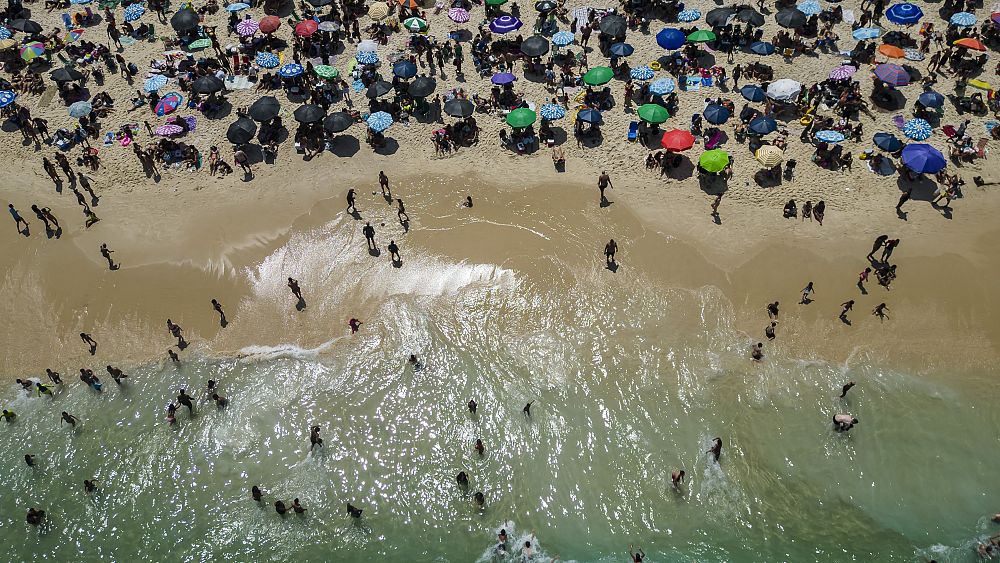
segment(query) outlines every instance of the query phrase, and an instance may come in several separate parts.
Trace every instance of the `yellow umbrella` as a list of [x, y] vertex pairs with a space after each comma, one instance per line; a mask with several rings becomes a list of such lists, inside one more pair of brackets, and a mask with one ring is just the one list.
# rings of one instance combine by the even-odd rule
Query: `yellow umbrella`
[[8, 49], [17, 45], [16, 41], [10, 38], [6, 39], [0, 40], [0, 50], [4, 50]]
[[968, 85], [981, 89], [986, 90], [993, 90], [992, 86], [988, 83], [977, 79], [973, 79], [968, 81]]
[[764, 145], [756, 151], [755, 157], [765, 168], [772, 168], [780, 164], [783, 160], [783, 151], [776, 146], [772, 145]]
[[388, 16], [388, 6], [383, 3], [378, 3], [371, 6], [368, 12], [369, 17], [375, 20], [382, 20]]

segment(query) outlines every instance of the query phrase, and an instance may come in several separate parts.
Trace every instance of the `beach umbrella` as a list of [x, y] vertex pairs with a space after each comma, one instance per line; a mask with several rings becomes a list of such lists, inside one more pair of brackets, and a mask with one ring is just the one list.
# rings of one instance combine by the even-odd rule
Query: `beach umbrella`
[[576, 120], [582, 122], [594, 125], [599, 125], [603, 123], [603, 119], [601, 114], [598, 110], [590, 108], [586, 108], [577, 112]]
[[383, 19], [388, 16], [388, 6], [381, 2], [371, 5], [368, 11], [368, 16], [372, 19], [378, 21]]
[[625, 35], [627, 28], [627, 22], [622, 16], [615, 14], [614, 14], [603, 17], [599, 24], [600, 31], [610, 37], [621, 37]]
[[570, 44], [574, 42], [575, 38], [574, 34], [567, 31], [560, 31], [553, 35], [552, 40], [552, 44], [559, 46], [565, 46]]
[[900, 25], [908, 25], [913, 24], [920, 20], [924, 15], [920, 7], [910, 3], [900, 3], [892, 6], [886, 10], [885, 15], [890, 22]]
[[715, 104], [711, 104], [706, 107], [703, 113], [706, 121], [713, 124], [721, 124], [728, 120], [731, 115], [731, 112], [723, 106]]
[[144, 5], [140, 3], [136, 3], [130, 5], [125, 8], [124, 13], [124, 20], [127, 22], [132, 22], [138, 20], [145, 13], [146, 9]]
[[[311, 5], [318, 8], [332, 3], [334, 0], [307, 0]], [[322, 27], [322, 21], [321, 24]]]
[[389, 113], [381, 111], [371, 114], [366, 121], [370, 129], [377, 132], [382, 132], [388, 129], [392, 125], [393, 121], [392, 117]]
[[852, 37], [856, 40], [860, 41], [863, 40], [872, 39], [880, 36], [882, 31], [880, 28], [872, 27], [867, 27], [863, 28], [858, 28], [852, 32]]
[[82, 73], [73, 68], [68, 67], [64, 67], [53, 71], [50, 75], [53, 80], [58, 83], [82, 80], [86, 77]]
[[735, 17], [738, 20], [745, 23], [749, 23], [753, 26], [759, 27], [765, 25], [765, 20], [764, 16], [754, 9], [746, 7], [737, 12]]
[[761, 102], [765, 100], [766, 96], [765, 92], [760, 86], [749, 84], [741, 87], [740, 92], [745, 99], [752, 102]]
[[147, 92], [152, 92], [157, 91], [161, 88], [166, 85], [168, 81], [167, 77], [160, 75], [153, 75], [145, 81], [144, 86], [144, 90]]
[[851, 78], [857, 70], [854, 66], [848, 65], [841, 65], [830, 71], [829, 78], [835, 80], [845, 80]]
[[409, 31], [413, 33], [417, 33], [425, 31], [428, 29], [429, 25], [427, 21], [418, 17], [410, 17], [403, 21], [402, 26]]
[[507, 114], [506, 121], [507, 124], [514, 128], [524, 128], [529, 126], [535, 122], [537, 118], [535, 112], [527, 108], [518, 108]]
[[154, 131], [155, 134], [161, 136], [170, 136], [177, 135], [183, 132], [184, 130], [182, 127], [174, 124], [167, 124], [157, 127]]
[[530, 57], [539, 57], [549, 52], [549, 41], [540, 35], [534, 35], [522, 41], [521, 48], [521, 52]]
[[715, 33], [707, 30], [697, 30], [687, 36], [686, 40], [690, 43], [704, 43], [712, 41], [716, 39]]
[[356, 50], [358, 52], [376, 52], [378, 47], [378, 43], [369, 39], [367, 39], [362, 41], [357, 45]]
[[494, 84], [501, 85], [508, 84], [513, 82], [517, 79], [513, 74], [509, 73], [497, 73], [492, 76], [491, 81]]
[[325, 115], [325, 110], [320, 106], [313, 104], [304, 104], [299, 107], [293, 112], [293, 116], [296, 121], [306, 124], [320, 121]]
[[780, 164], [783, 160], [783, 152], [779, 147], [772, 145], [763, 145], [756, 151], [755, 156], [756, 160], [766, 168], [772, 168]]
[[406, 79], [416, 76], [418, 70], [416, 64], [408, 60], [400, 60], [393, 64], [392, 71], [395, 76]]
[[630, 69], [630, 77], [635, 80], [649, 80], [653, 78], [655, 74], [653, 70], [647, 66], [641, 66]]
[[976, 88], [984, 90], [992, 90], [992, 85], [984, 81], [976, 79], [971, 79], [973, 80], [968, 80], [967, 84]]
[[932, 146], [925, 144], [908, 144], [902, 151], [902, 158], [903, 164], [915, 172], [920, 173], [935, 173], [945, 168], [947, 163], [943, 154]]
[[238, 2], [226, 6], [226, 11], [233, 12], [238, 12], [250, 8], [249, 4]]
[[775, 16], [775, 20], [780, 26], [791, 29], [801, 28], [806, 22], [807, 18], [806, 14], [795, 8], [787, 8], [779, 11]]
[[559, 6], [551, 0], [540, 0], [534, 4], [535, 10], [541, 13], [547, 13], [554, 10]]
[[801, 84], [791, 79], [779, 79], [768, 86], [766, 93], [768, 97], [780, 101], [789, 101], [795, 99], [801, 91]]
[[747, 129], [754, 134], [761, 136], [774, 132], [777, 128], [777, 123], [773, 118], [766, 116], [758, 116], [749, 122]]
[[355, 58], [359, 63], [369, 65], [373, 65], [378, 63], [379, 59], [378, 55], [374, 52], [370, 51], [364, 51], [356, 53]]
[[26, 61], [30, 61], [44, 54], [45, 49], [43, 44], [39, 42], [31, 42], [26, 44], [25, 44], [19, 49], [19, 53], [22, 59]]
[[703, 152], [699, 159], [699, 166], [708, 172], [715, 173], [724, 169], [729, 163], [729, 156], [725, 151], [718, 149], [714, 149]]
[[902, 58], [905, 56], [905, 52], [900, 48], [896, 46], [888, 44], [879, 45], [878, 52], [890, 58]]
[[223, 81], [212, 75], [208, 75], [197, 78], [193, 83], [191, 87], [192, 91], [202, 94], [211, 94], [223, 90], [225, 86]]
[[805, 0], [797, 5], [796, 8], [800, 11], [808, 16], [819, 15], [822, 11], [821, 7], [817, 0]]
[[293, 30], [295, 34], [302, 37], [311, 37], [318, 29], [318, 23], [314, 20], [309, 19], [298, 22]]
[[613, 77], [614, 73], [609, 67], [597, 66], [592, 68], [584, 74], [583, 79], [585, 84], [593, 86], [607, 84]]
[[979, 51], [986, 51], [987, 49], [985, 45], [980, 41], [976, 39], [972, 38], [963, 38], [955, 41], [953, 44], [959, 46]]
[[884, 63], [875, 66], [873, 72], [876, 78], [893, 86], [904, 86], [909, 84], [910, 78], [909, 74], [901, 66], [890, 63]]
[[176, 110], [183, 101], [183, 97], [178, 92], [169, 92], [160, 99], [154, 108], [154, 114], [161, 117]]
[[323, 21], [318, 24], [318, 30], [325, 32], [336, 32], [340, 30], [342, 26], [338, 23], [333, 21]]
[[[18, 44], [15, 40], [9, 38], [7, 39], [0, 39], [0, 50], [6, 50], [12, 48]], [[1, 30], [6, 28], [0, 28]]]
[[925, 55], [916, 49], [910, 48], [903, 49], [904, 53], [904, 57], [908, 60], [917, 61], [921, 61], [925, 59]]
[[471, 116], [475, 110], [475, 106], [468, 99], [454, 98], [444, 103], [444, 110], [446, 114], [453, 117], [466, 118]]
[[187, 48], [189, 51], [193, 50], [206, 48], [211, 46], [211, 40], [207, 38], [203, 38], [194, 41], [189, 44]]
[[253, 120], [242, 117], [233, 122], [228, 128], [226, 134], [227, 140], [236, 145], [240, 145], [251, 141], [256, 133], [257, 129], [257, 125]]
[[619, 57], [626, 57], [631, 55], [634, 51], [634, 47], [627, 43], [615, 43], [610, 46], [609, 52], [612, 56]]
[[656, 124], [664, 123], [669, 117], [669, 113], [666, 108], [657, 104], [644, 104], [638, 108], [637, 113], [640, 118], [647, 123]]
[[488, 5], [495, 6], [499, 6], [504, 4], [508, 1], [506, 0], [487, 0], [484, 2]]
[[880, 149], [889, 152], [895, 152], [899, 150], [904, 146], [903, 142], [894, 135], [882, 132], [884, 133], [877, 133], [873, 139], [874, 144]]
[[957, 26], [966, 27], [974, 26], [977, 20], [975, 16], [968, 12], [959, 12], [952, 15], [949, 20], [950, 23]]
[[903, 127], [903, 132], [905, 136], [911, 139], [920, 141], [929, 138], [932, 134], [932, 128], [928, 121], [918, 118], [914, 118], [907, 121]]
[[674, 91], [675, 87], [675, 83], [673, 79], [669, 78], [660, 78], [650, 84], [649, 89], [650, 92], [655, 95], [664, 95]]
[[273, 33], [275, 31], [280, 27], [281, 21], [277, 16], [264, 16], [259, 22], [259, 29], [262, 33], [267, 34]]
[[264, 51], [256, 53], [255, 59], [255, 63], [262, 68], [270, 69], [278, 67], [280, 64], [280, 60], [278, 56], [272, 53]]
[[273, 96], [263, 96], [250, 105], [248, 112], [252, 119], [259, 122], [266, 122], [272, 120], [279, 114], [280, 108], [280, 102]]
[[91, 114], [93, 108], [91, 103], [88, 101], [78, 101], [70, 105], [68, 112], [71, 117], [78, 118]]
[[255, 20], [247, 18], [237, 23], [236, 28], [237, 34], [243, 37], [253, 36], [259, 29], [259, 24]]
[[664, 133], [661, 139], [660, 143], [663, 148], [669, 151], [678, 152], [686, 150], [694, 146], [695, 137], [689, 131], [674, 129]]
[[724, 7], [711, 10], [705, 15], [706, 23], [713, 27], [721, 27], [726, 25], [731, 17], [735, 15], [738, 10], [734, 7]]
[[4, 40], [12, 38], [12, 34], [10, 30], [9, 30], [5, 27], [0, 26], [0, 40]]
[[366, 96], [371, 99], [374, 99], [389, 93], [393, 88], [392, 84], [383, 80], [378, 80], [369, 86], [366, 92]]
[[346, 112], [341, 111], [328, 115], [323, 122], [323, 129], [331, 133], [339, 133], [344, 131], [351, 127], [354, 123], [354, 119]]
[[12, 29], [28, 34], [37, 34], [42, 32], [42, 26], [33, 20], [23, 19], [14, 19], [6, 26]]
[[566, 109], [560, 105], [550, 103], [542, 106], [539, 111], [539, 115], [544, 119], [551, 121], [563, 118], [566, 114]]
[[71, 43], [76, 41], [81, 38], [85, 31], [84, 29], [80, 28], [76, 29], [72, 29], [68, 31], [64, 39], [65, 43]]
[[928, 90], [920, 94], [918, 98], [919, 103], [928, 108], [938, 108], [943, 106], [945, 99], [943, 95], [932, 90]]
[[283, 77], [289, 78], [294, 77], [300, 75], [304, 72], [304, 68], [301, 64], [295, 63], [287, 63], [279, 68], [278, 74]]
[[815, 138], [821, 141], [829, 143], [838, 143], [844, 141], [845, 137], [842, 133], [836, 131], [830, 130], [823, 130], [815, 133]]
[[417, 0], [397, 0], [397, 3], [402, 6], [411, 9], [415, 9], [420, 8], [420, 2]]
[[408, 93], [415, 98], [425, 98], [432, 94], [436, 87], [436, 81], [434, 78], [423, 76], [425, 77], [419, 77], [410, 84], [407, 90]]
[[0, 108], [6, 107], [10, 105], [15, 101], [17, 97], [17, 93], [13, 91], [9, 90], [0, 90]]
[[170, 22], [173, 29], [179, 32], [188, 31], [198, 27], [200, 18], [196, 12], [190, 9], [185, 8], [178, 11], [172, 16]]
[[675, 50], [680, 48], [686, 41], [686, 36], [680, 30], [673, 28], [665, 28], [656, 34], [656, 41], [659, 46], [668, 50]]
[[70, 4], [73, 5], [81, 5], [88, 4], [92, 2], [92, 0], [70, 0]]
[[329, 79], [336, 78], [339, 74], [339, 70], [331, 66], [327, 65], [317, 65], [313, 68], [316, 75], [322, 78]]
[[687, 9], [678, 13], [677, 16], [678, 21], [683, 22], [690, 22], [698, 20], [701, 16], [701, 12], [696, 9]]
[[774, 45], [768, 42], [759, 41], [755, 41], [749, 47], [750, 51], [756, 54], [764, 56], [773, 54], [775, 50]]
[[519, 29], [524, 24], [517, 18], [505, 14], [493, 20], [489, 25], [490, 30], [499, 34], [505, 34]]
[[452, 20], [459, 23], [464, 23], [470, 21], [470, 15], [468, 11], [462, 8], [450, 8], [448, 11], [448, 17]]

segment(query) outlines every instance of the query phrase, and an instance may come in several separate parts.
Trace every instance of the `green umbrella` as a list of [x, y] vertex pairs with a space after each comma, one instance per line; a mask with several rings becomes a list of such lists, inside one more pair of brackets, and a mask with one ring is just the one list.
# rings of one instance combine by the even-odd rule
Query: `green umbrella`
[[524, 128], [529, 126], [535, 122], [537, 117], [535, 112], [527, 108], [519, 108], [510, 112], [507, 116], [506, 120], [507, 124], [515, 128]]
[[188, 49], [190, 50], [207, 48], [212, 44], [210, 39], [204, 38], [192, 42], [188, 45]]
[[718, 172], [724, 169], [729, 163], [729, 156], [725, 151], [718, 149], [704, 151], [699, 160], [699, 166], [705, 170], [712, 173]]
[[638, 114], [641, 119], [649, 123], [656, 124], [664, 123], [669, 116], [668, 111], [662, 106], [655, 104], [644, 104], [638, 108]]
[[506, 0], [485, 0], [485, 3], [489, 5], [498, 6], [506, 3], [508, 1]]
[[315, 72], [319, 77], [330, 79], [335, 78], [339, 75], [339, 71], [335, 68], [331, 66], [327, 65], [318, 65], [313, 68]]
[[687, 41], [693, 43], [703, 43], [716, 40], [716, 36], [713, 32], [705, 30], [696, 30], [696, 31], [687, 36]]
[[613, 78], [613, 71], [608, 67], [598, 66], [589, 70], [583, 77], [584, 82], [589, 85], [601, 85], [607, 83]]
[[428, 22], [420, 18], [416, 17], [411, 17], [403, 21], [403, 27], [412, 32], [422, 32], [428, 30]]

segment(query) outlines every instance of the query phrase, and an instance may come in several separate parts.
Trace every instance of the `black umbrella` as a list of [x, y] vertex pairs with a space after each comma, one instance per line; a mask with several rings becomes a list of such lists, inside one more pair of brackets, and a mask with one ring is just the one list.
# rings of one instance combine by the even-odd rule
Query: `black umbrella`
[[721, 8], [717, 8], [712, 10], [707, 13], [705, 19], [708, 24], [714, 27], [720, 27], [725, 26], [729, 19], [731, 17], [737, 12], [736, 8], [732, 7], [725, 7]]
[[296, 120], [301, 123], [312, 123], [322, 120], [325, 114], [325, 110], [320, 106], [313, 104], [305, 104], [296, 109], [293, 115]]
[[627, 26], [626, 20], [621, 15], [610, 15], [605, 17], [600, 21], [599, 28], [602, 33], [614, 37], [624, 36], [626, 32]]
[[763, 26], [765, 22], [764, 16], [752, 8], [744, 8], [736, 13], [736, 19], [742, 22], [749, 23], [753, 26]]
[[379, 80], [368, 87], [366, 94], [368, 98], [374, 99], [389, 93], [393, 88], [392, 84], [383, 80]]
[[332, 3], [333, 0], [307, 0], [309, 3], [315, 7], [321, 7]]
[[470, 100], [455, 98], [448, 101], [444, 104], [444, 112], [451, 116], [464, 118], [469, 117], [474, 113], [475, 107]]
[[69, 67], [64, 67], [53, 71], [50, 75], [53, 80], [58, 83], [82, 80], [86, 77], [81, 72]]
[[408, 93], [415, 98], [425, 98], [434, 92], [433, 91], [436, 87], [436, 83], [435, 79], [428, 77], [418, 77], [408, 86]]
[[171, 25], [174, 30], [180, 32], [195, 29], [199, 24], [199, 17], [197, 13], [190, 9], [182, 9], [175, 13], [170, 20]]
[[280, 108], [280, 103], [274, 96], [263, 96], [252, 104], [249, 108], [250, 117], [254, 120], [260, 122], [264, 122], [269, 121], [278, 115]]
[[325, 130], [331, 133], [339, 133], [348, 129], [354, 124], [354, 120], [347, 112], [336, 112], [326, 117], [323, 123], [323, 126]]
[[796, 8], [787, 8], [780, 11], [776, 14], [775, 19], [780, 26], [787, 28], [794, 29], [802, 27], [806, 22], [807, 18], [806, 14]]
[[535, 3], [535, 8], [537, 12], [543, 13], [547, 13], [552, 11], [557, 8], [557, 4], [551, 0], [541, 0]]
[[210, 94], [221, 91], [224, 87], [224, 83], [214, 76], [201, 76], [195, 80], [192, 85], [192, 89], [195, 93], [206, 94]]
[[15, 19], [7, 27], [30, 34], [37, 34], [42, 32], [42, 28], [41, 25], [34, 21], [26, 19]]
[[237, 145], [246, 143], [252, 140], [257, 130], [257, 126], [255, 122], [245, 117], [241, 117], [230, 125], [226, 135], [228, 140], [232, 143]]
[[522, 41], [521, 48], [522, 53], [530, 57], [539, 57], [549, 52], [549, 41], [540, 35], [534, 35]]

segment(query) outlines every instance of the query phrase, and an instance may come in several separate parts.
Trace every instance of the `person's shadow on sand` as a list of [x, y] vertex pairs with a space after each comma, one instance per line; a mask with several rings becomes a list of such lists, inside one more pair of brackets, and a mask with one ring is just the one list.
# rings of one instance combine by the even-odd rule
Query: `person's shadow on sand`
[[618, 263], [614, 260], [613, 260], [609, 262], [608, 262], [606, 266], [607, 269], [613, 273], [615, 273], [618, 271], [619, 267]]
[[361, 220], [362, 218], [361, 214], [356, 210], [353, 211], [348, 214], [355, 220]]
[[396, 259], [392, 261], [392, 266], [397, 269], [401, 268], [403, 263], [401, 259]]
[[368, 251], [369, 255], [373, 257], [378, 257], [382, 254], [381, 253], [380, 249], [376, 248], [373, 248]]
[[297, 311], [301, 311], [305, 309], [307, 305], [304, 299], [305, 298], [300, 297], [297, 302], [295, 306], [295, 307]]

